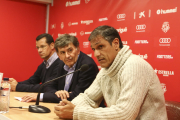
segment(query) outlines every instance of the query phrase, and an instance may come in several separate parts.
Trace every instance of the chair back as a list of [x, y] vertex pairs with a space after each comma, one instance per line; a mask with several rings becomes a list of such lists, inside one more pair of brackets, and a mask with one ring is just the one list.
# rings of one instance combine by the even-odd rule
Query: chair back
[[179, 102], [171, 101], [166, 101], [165, 103], [167, 112], [168, 120], [180, 120], [180, 103]]

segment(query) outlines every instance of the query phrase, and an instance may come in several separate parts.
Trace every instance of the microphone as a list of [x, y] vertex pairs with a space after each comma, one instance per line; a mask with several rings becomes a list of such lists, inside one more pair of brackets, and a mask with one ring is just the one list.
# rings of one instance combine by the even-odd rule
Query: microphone
[[8, 107], [11, 108], [15, 108], [24, 109], [24, 108], [28, 109], [30, 107], [24, 106], [20, 106], [18, 107]]
[[38, 93], [36, 103], [35, 105], [29, 105], [29, 110], [28, 108], [29, 112], [40, 113], [47, 113], [51, 112], [49, 108], [39, 105], [40, 92], [43, 86], [49, 83], [61, 78], [73, 73], [80, 71], [82, 71], [82, 72], [87, 70], [89, 67], [87, 64], [85, 64], [81, 66], [81, 68], [73, 72], [71, 72], [62, 76], [55, 78], [46, 82], [41, 85], [38, 91]]

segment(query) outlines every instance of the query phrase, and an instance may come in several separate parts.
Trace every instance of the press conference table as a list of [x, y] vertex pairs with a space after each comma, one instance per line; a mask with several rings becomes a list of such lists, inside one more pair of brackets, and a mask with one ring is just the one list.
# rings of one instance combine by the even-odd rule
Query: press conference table
[[[58, 103], [46, 103], [40, 102], [40, 105], [47, 107], [52, 111], [49, 113], [32, 113], [28, 111], [28, 109], [11, 108], [9, 109], [9, 113], [1, 114], [7, 117], [12, 120], [61, 120], [63, 119], [59, 119], [59, 118], [54, 112], [54, 106]], [[27, 94], [28, 93], [22, 92], [11, 92], [10, 95], [10, 106], [12, 107], [27, 106], [31, 105], [35, 105], [35, 102], [31, 102], [27, 103], [25, 102], [21, 102], [15, 99], [14, 97], [21, 97]]]

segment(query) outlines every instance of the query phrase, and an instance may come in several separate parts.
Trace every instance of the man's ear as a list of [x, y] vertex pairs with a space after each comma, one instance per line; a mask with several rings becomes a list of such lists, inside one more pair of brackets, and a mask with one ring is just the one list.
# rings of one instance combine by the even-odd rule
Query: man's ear
[[50, 45], [50, 48], [53, 49], [54, 49], [54, 43], [53, 41]]
[[112, 41], [112, 46], [116, 49], [120, 48], [119, 47], [119, 40], [120, 39], [116, 38]]
[[75, 48], [77, 49], [79, 55], [80, 53], [80, 47]]

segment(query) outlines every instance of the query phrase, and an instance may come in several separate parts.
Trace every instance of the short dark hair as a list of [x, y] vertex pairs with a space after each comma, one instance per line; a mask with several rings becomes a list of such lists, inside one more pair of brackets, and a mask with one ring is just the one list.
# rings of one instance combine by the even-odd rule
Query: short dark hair
[[71, 43], [73, 43], [73, 44], [77, 49], [79, 47], [79, 43], [78, 39], [74, 36], [68, 34], [64, 34], [62, 35], [56, 39], [55, 44], [55, 48], [58, 53], [58, 48], [61, 48], [66, 46]]
[[88, 39], [90, 42], [93, 38], [94, 39], [99, 36], [101, 36], [111, 44], [109, 45], [112, 45], [112, 41], [116, 38], [120, 39], [119, 40], [119, 48], [123, 48], [123, 44], [121, 40], [120, 36], [118, 32], [115, 28], [112, 27], [107, 25], [102, 25], [104, 26], [100, 26], [94, 29], [90, 35]]
[[50, 45], [53, 41], [54, 44], [54, 39], [53, 38], [50, 34], [44, 33], [42, 34], [40, 34], [40, 35], [36, 37], [36, 41], [40, 41], [39, 40], [45, 37], [46, 39], [46, 43]]

